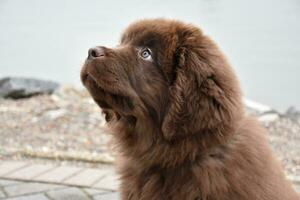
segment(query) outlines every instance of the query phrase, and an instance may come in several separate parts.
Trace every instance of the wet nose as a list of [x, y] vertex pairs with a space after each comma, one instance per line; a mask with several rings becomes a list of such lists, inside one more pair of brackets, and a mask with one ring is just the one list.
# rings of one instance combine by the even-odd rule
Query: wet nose
[[103, 57], [105, 56], [105, 52], [104, 47], [99, 46], [98, 48], [98, 46], [96, 47], [90, 48], [88, 52], [88, 59], [98, 58], [99, 57]]

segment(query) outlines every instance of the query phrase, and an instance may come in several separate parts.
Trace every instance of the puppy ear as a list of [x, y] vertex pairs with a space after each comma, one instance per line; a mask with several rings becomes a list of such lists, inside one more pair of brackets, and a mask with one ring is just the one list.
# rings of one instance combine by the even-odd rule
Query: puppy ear
[[211, 135], [217, 138], [222, 138], [226, 132], [230, 131], [234, 124], [234, 120], [238, 118], [237, 116], [241, 111], [240, 94], [238, 84], [230, 67], [215, 45], [208, 39], [205, 43], [198, 46], [183, 47], [179, 47], [176, 54], [177, 64], [175, 71], [175, 77], [172, 85], [169, 89], [169, 96], [170, 101], [169, 106], [162, 124], [162, 131], [166, 140], [171, 140], [196, 134], [201, 137], [205, 137]]

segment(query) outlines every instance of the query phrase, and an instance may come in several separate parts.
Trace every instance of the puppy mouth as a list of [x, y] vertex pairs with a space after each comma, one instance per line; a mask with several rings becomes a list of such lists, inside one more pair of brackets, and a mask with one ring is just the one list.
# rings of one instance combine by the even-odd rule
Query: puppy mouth
[[99, 65], [96, 66], [91, 63], [87, 63], [82, 67], [81, 74], [81, 80], [83, 84], [87, 89], [96, 103], [97, 103], [99, 107], [106, 110], [110, 110], [117, 114], [119, 117], [122, 116], [135, 115], [136, 110], [133, 102], [137, 101], [138, 97], [133, 89], [129, 89], [128, 83], [125, 81], [121, 82], [121, 77], [116, 73], [112, 73], [104, 68], [100, 73], [96, 67], [102, 67]]
[[[117, 93], [116, 92], [111, 90], [107, 87], [103, 86], [99, 84], [99, 81], [96, 81], [94, 77], [88, 73], [87, 73], [83, 75], [82, 80], [82, 81], [84, 85], [88, 90], [92, 90], [93, 92], [97, 92], [99, 94], [104, 94], [117, 95]], [[106, 83], [105, 85], [107, 85]]]
[[107, 80], [107, 76], [105, 79], [105, 76], [100, 74], [96, 69], [96, 67], [89, 64], [90, 63], [85, 63], [85, 64], [82, 69], [81, 74], [81, 80], [84, 86], [92, 90], [100, 90], [105, 92], [108, 93], [116, 95], [118, 94], [116, 90], [117, 90], [116, 85], [117, 83], [114, 81]]

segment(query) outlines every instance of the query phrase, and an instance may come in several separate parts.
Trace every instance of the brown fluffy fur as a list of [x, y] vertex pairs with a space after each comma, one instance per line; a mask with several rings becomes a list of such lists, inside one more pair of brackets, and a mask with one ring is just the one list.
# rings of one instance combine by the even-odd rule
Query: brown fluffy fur
[[[82, 81], [91, 94], [97, 104], [102, 108], [111, 127], [120, 153], [119, 164], [121, 183], [120, 187], [121, 199], [126, 200], [294, 200], [299, 199], [284, 175], [283, 171], [271, 152], [265, 137], [266, 133], [255, 120], [245, 116], [241, 99], [241, 94], [238, 82], [230, 66], [216, 45], [195, 26], [176, 21], [161, 19], [139, 21], [129, 26], [122, 37], [120, 45], [114, 49], [104, 48], [105, 56], [87, 59], [81, 74]], [[138, 53], [147, 46], [152, 52], [152, 60], [143, 60]]]

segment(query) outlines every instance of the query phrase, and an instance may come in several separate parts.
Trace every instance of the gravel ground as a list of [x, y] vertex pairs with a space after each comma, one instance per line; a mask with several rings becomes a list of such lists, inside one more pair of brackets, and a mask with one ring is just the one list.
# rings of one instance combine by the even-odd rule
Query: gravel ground
[[300, 121], [299, 119], [296, 121], [288, 117], [283, 116], [276, 120], [271, 122], [263, 123], [270, 133], [269, 138], [270, 143], [273, 148], [275, 152], [279, 157], [286, 171], [289, 176], [298, 177], [299, 180], [300, 174]]
[[[36, 160], [46, 162], [56, 162], [68, 164], [95, 166], [105, 163], [109, 164], [113, 162], [114, 158], [112, 149], [110, 143], [110, 138], [105, 127], [103, 118], [100, 110], [89, 96], [85, 90], [79, 90], [69, 86], [63, 86], [51, 95], [40, 95], [29, 98], [16, 100], [8, 99], [0, 99], [0, 159], [19, 159]], [[263, 125], [268, 129], [270, 134], [269, 139], [272, 146], [282, 162], [287, 174], [291, 177], [300, 177], [300, 117], [279, 114], [275, 111], [268, 113], [260, 113], [254, 110], [249, 110], [249, 113], [258, 117]]]
[[35, 96], [30, 98], [14, 100], [10, 99], [0, 99], [0, 158], [4, 159], [6, 158], [13, 159], [32, 158], [71, 161], [79, 161], [93, 163], [111, 163], [113, 160], [109, 144], [109, 135], [105, 133], [104, 119], [102, 117], [100, 110], [89, 96], [85, 90], [77, 90], [71, 87], [64, 86], [51, 95], [43, 95]]

